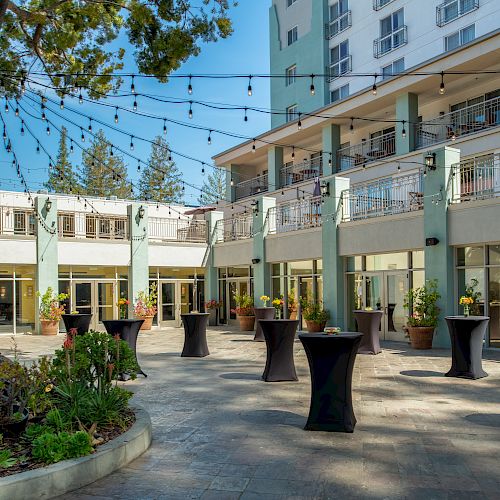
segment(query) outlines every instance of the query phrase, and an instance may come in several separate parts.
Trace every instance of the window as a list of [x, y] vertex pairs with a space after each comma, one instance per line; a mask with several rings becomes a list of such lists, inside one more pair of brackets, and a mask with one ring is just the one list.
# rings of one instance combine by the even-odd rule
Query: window
[[442, 26], [474, 10], [479, 8], [479, 0], [445, 0], [444, 3], [436, 7], [436, 21], [438, 26]]
[[399, 10], [384, 18], [380, 22], [380, 38], [375, 41], [374, 53], [375, 57], [379, 57], [403, 45], [407, 42], [406, 31], [406, 27], [404, 24], [404, 9], [399, 9]]
[[298, 107], [295, 103], [294, 105], [288, 107], [286, 111], [286, 121], [288, 122], [293, 121], [298, 118]]
[[333, 103], [337, 101], [345, 98], [349, 96], [349, 84], [347, 84], [340, 87], [331, 91], [330, 95], [331, 99], [331, 103]]
[[392, 2], [394, 0], [373, 0], [373, 6], [374, 10], [379, 10], [385, 6], [386, 5]]
[[293, 65], [286, 69], [286, 76], [285, 80], [286, 86], [288, 86], [296, 82], [297, 65]]
[[450, 51], [455, 49], [461, 46], [474, 40], [475, 36], [475, 26], [474, 24], [460, 30], [445, 37], [445, 51]]
[[292, 44], [298, 40], [298, 28], [296, 25], [295, 27], [288, 31], [287, 36], [288, 46], [292, 45]]
[[328, 37], [331, 38], [335, 36], [346, 29], [351, 26], [351, 19], [350, 12], [348, 8], [348, 0], [340, 0], [334, 4], [330, 6], [330, 21], [329, 26]]
[[286, 0], [287, 4], [287, 8], [294, 4], [297, 0]]
[[403, 71], [404, 71], [404, 58], [400, 58], [386, 66], [382, 67], [382, 79], [386, 79]]
[[349, 54], [349, 42], [350, 41], [346, 40], [341, 43], [330, 50], [330, 59], [331, 63], [330, 68], [330, 78], [333, 79], [339, 77], [339, 76], [348, 72], [351, 70], [351, 58]]

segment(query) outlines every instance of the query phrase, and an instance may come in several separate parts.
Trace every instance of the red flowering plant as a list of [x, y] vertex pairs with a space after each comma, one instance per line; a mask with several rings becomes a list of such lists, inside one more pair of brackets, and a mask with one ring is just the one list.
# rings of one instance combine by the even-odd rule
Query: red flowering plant
[[205, 303], [205, 308], [209, 310], [213, 309], [217, 309], [221, 307], [222, 307], [223, 303], [222, 301], [218, 301], [214, 299], [211, 300]]
[[155, 281], [150, 285], [149, 292], [141, 291], [138, 294], [136, 302], [134, 308], [134, 312], [135, 316], [141, 318], [149, 316], [154, 316], [157, 311], [157, 285]]
[[254, 316], [253, 297], [245, 293], [241, 294], [234, 293], [234, 300], [236, 304], [236, 308], [232, 309], [231, 308], [231, 312], [239, 316]]

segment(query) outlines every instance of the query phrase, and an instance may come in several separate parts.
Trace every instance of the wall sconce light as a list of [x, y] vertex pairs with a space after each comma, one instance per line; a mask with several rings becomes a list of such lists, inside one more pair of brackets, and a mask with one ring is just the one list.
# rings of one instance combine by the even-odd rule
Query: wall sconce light
[[138, 215], [140, 219], [143, 219], [145, 215], [145, 208], [141, 205], [138, 210]]
[[257, 215], [259, 211], [259, 204], [257, 200], [253, 200], [251, 203], [252, 210], [255, 216], [256, 215]]
[[253, 258], [251, 262], [253, 263], [251, 264], [256, 264], [260, 263], [261, 259], [259, 258]]
[[46, 212], [50, 212], [50, 211], [52, 207], [52, 200], [51, 202], [50, 198], [47, 198], [46, 202], [45, 200], [45, 208]]
[[428, 237], [430, 238], [426, 238], [426, 246], [434, 246], [438, 244], [439, 243], [439, 239], [435, 237]]
[[436, 153], [432, 153], [428, 152], [425, 157], [424, 159], [425, 161], [425, 166], [430, 170], [435, 170], [436, 168]]
[[322, 181], [320, 185], [321, 195], [323, 198], [326, 197], [330, 196], [329, 186], [329, 182], [325, 181]]

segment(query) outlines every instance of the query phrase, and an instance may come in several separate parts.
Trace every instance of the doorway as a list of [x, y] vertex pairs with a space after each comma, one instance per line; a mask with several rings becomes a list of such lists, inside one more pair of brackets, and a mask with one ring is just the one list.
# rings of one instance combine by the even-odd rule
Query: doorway
[[367, 273], [363, 275], [363, 307], [382, 311], [383, 315], [380, 329], [381, 339], [388, 340], [405, 341], [405, 336], [403, 329], [406, 323], [406, 317], [405, 310], [403, 305], [405, 296], [408, 290], [408, 274], [405, 272], [383, 271], [385, 272]]
[[193, 310], [193, 304], [194, 282], [190, 281], [167, 280], [167, 281], [160, 281], [159, 307], [159, 316], [158, 321], [161, 326], [170, 326], [179, 327], [182, 325], [181, 314], [188, 313]]
[[235, 294], [241, 295], [246, 294], [250, 294], [249, 280], [245, 278], [241, 279], [228, 279], [226, 284], [227, 288], [227, 292], [226, 296], [228, 299], [225, 303], [226, 311], [226, 315], [229, 324], [236, 324], [236, 313], [232, 312], [236, 307], [235, 297], [234, 299]]
[[90, 280], [88, 281], [75, 281], [72, 283], [71, 300], [71, 311], [75, 310], [82, 314], [92, 314], [90, 329], [100, 331], [105, 331], [102, 321], [114, 319], [115, 315], [116, 291], [115, 283], [104, 281]]

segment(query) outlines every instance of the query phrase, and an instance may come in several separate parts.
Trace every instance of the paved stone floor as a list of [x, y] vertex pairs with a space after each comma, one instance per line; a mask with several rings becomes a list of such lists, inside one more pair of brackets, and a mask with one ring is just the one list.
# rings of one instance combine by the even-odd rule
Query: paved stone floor
[[[182, 330], [173, 328], [140, 335], [138, 346], [140, 363], [149, 376], [126, 384], [135, 394], [134, 400], [150, 412], [153, 424], [153, 444], [144, 455], [116, 473], [61, 498], [68, 499], [188, 499], [360, 498], [459, 499], [500, 499], [500, 353], [485, 350], [483, 366], [491, 376], [477, 381], [445, 378], [443, 374], [450, 366], [449, 350], [413, 351], [405, 344], [385, 343], [379, 356], [358, 356], [355, 365], [353, 397], [358, 424], [353, 434], [310, 432], [303, 430], [309, 406], [310, 382], [306, 358], [299, 340], [295, 345], [295, 358], [300, 381], [291, 383], [264, 383], [260, 379], [265, 360], [265, 344], [252, 342], [250, 334], [211, 328], [208, 334], [211, 355], [203, 359], [179, 358], [183, 340]], [[22, 336], [16, 340], [26, 358], [52, 351], [63, 339]], [[10, 338], [0, 336], [0, 352], [9, 353]]]

